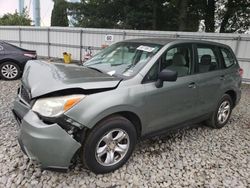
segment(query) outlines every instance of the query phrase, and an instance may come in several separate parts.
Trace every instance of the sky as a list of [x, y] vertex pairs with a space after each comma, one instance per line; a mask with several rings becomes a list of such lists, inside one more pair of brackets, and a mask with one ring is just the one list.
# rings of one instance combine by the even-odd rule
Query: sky
[[[53, 7], [53, 1], [51, 0], [40, 0], [41, 12], [40, 10], [41, 18], [41, 26], [50, 26], [50, 20], [51, 14]], [[17, 3], [20, 1], [16, 0], [0, 0], [0, 16], [2, 16], [7, 13], [14, 13], [16, 9], [18, 11], [19, 4]], [[32, 0], [24, 0], [25, 4], [25, 7], [27, 7], [30, 17], [33, 21], [33, 15], [32, 11], [33, 7], [32, 6]]]

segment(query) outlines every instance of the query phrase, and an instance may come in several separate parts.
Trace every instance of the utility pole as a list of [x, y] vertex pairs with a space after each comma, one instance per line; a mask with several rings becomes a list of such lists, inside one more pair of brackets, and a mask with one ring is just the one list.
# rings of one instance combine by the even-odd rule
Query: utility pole
[[24, 0], [19, 0], [19, 14], [23, 14], [24, 10]]
[[40, 18], [41, 20], [40, 15], [40, 0], [33, 0], [33, 17], [35, 25], [36, 26], [40, 26]]

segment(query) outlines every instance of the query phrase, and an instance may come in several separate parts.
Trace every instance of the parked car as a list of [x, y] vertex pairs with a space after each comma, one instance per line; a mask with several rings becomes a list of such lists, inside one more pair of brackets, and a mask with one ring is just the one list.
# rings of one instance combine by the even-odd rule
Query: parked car
[[31, 158], [40, 161], [43, 168], [53, 168], [66, 169], [71, 165], [74, 158], [79, 155], [87, 168], [96, 173], [106, 173], [118, 169], [128, 160], [138, 140], [150, 136], [167, 133], [173, 130], [203, 121], [214, 128], [222, 128], [229, 120], [232, 110], [239, 102], [241, 95], [241, 79], [242, 71], [232, 50], [225, 45], [208, 41], [155, 39], [139, 39], [129, 40], [117, 43], [105, 49], [86, 62], [84, 67], [69, 65], [48, 63], [40, 61], [29, 61], [25, 68], [22, 80], [23, 84], [18, 91], [18, 96], [15, 101], [13, 112], [20, 126], [20, 131], [18, 138], [22, 150]]
[[7, 80], [12, 80], [20, 78], [25, 65], [28, 60], [36, 59], [37, 57], [36, 51], [29, 50], [23, 49], [19, 47], [13, 45], [2, 41], [0, 41], [0, 78]]

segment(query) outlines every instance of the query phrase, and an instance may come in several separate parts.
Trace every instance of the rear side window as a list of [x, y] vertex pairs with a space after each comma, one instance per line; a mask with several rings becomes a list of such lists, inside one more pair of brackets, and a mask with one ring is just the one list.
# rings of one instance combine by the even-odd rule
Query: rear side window
[[4, 49], [2, 45], [0, 45], [0, 51], [3, 51]]
[[216, 70], [219, 69], [218, 57], [217, 56], [214, 48], [209, 46], [198, 45], [197, 47], [198, 61], [198, 71], [199, 73], [203, 73]]
[[221, 53], [223, 57], [224, 65], [226, 68], [227, 68], [233, 65], [234, 63], [235, 65], [235, 60], [233, 54], [227, 49], [223, 48], [219, 49], [221, 50]]

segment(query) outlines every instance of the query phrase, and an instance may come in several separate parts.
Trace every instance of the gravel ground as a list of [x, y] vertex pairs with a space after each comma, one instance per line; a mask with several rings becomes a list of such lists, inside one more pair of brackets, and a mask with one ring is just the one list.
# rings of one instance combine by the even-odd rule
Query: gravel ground
[[243, 86], [242, 100], [233, 112], [230, 122], [227, 126], [219, 130], [214, 130], [207, 127], [202, 127], [183, 130], [177, 133], [164, 137], [145, 140], [138, 144], [133, 155], [125, 166], [113, 173], [102, 175], [96, 175], [85, 169], [79, 164], [66, 173], [41, 170], [36, 162], [29, 161], [27, 157], [22, 154], [17, 142], [17, 125], [11, 113], [12, 102], [20, 82], [16, 81], [8, 82], [4, 81], [0, 81], [0, 183], [0, 187], [101, 187], [204, 187], [250, 187], [250, 86]]

